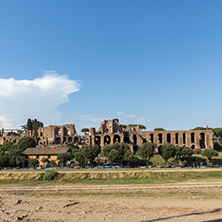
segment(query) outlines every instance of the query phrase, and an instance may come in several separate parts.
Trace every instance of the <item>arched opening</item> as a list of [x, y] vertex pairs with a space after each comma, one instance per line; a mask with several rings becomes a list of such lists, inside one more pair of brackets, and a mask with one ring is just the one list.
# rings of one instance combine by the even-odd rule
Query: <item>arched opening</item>
[[150, 134], [150, 139], [151, 143], [155, 142], [153, 140], [153, 134]]
[[175, 143], [178, 144], [178, 133], [176, 133], [175, 136]]
[[167, 143], [171, 143], [171, 134], [169, 132], [167, 135]]
[[186, 144], [186, 133], [183, 133], [183, 144]]
[[130, 143], [129, 137], [128, 136], [124, 136], [124, 143]]
[[96, 136], [95, 139], [95, 144], [100, 146], [100, 140], [101, 142], [100, 136]]
[[104, 144], [107, 145], [105, 144], [110, 144], [110, 140], [111, 142], [110, 137], [111, 136], [106, 135], [104, 138]]
[[57, 137], [55, 143], [57, 144], [61, 144], [61, 138], [59, 137]]
[[205, 134], [203, 133], [200, 134], [200, 139], [199, 144], [201, 149], [204, 148], [205, 148]]
[[72, 143], [72, 137], [68, 137], [68, 143]]
[[159, 143], [162, 143], [162, 133], [159, 133], [158, 135], [158, 139]]
[[191, 143], [195, 143], [195, 140], [194, 133], [191, 133]]
[[195, 145], [192, 145], [191, 148], [194, 149], [195, 149]]
[[113, 143], [117, 142], [120, 143], [120, 136], [118, 135], [114, 135]]
[[146, 138], [143, 138], [143, 143], [146, 143], [147, 142]]
[[78, 137], [75, 137], [74, 139], [74, 143], [77, 143], [78, 141]]
[[133, 135], [133, 143], [136, 144], [137, 144], [137, 136], [135, 135]]

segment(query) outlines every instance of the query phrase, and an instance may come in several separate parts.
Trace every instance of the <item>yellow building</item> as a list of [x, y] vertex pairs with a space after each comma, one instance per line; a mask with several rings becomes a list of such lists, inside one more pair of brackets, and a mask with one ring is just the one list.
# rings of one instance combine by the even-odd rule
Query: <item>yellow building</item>
[[27, 148], [23, 153], [24, 157], [25, 156], [29, 163], [29, 167], [30, 165], [30, 160], [33, 159], [38, 159], [39, 161], [39, 165], [43, 167], [45, 167], [47, 163], [43, 163], [42, 160], [46, 158], [49, 162], [52, 160], [54, 160], [56, 164], [58, 164], [57, 155], [61, 153], [65, 153], [70, 152], [70, 149], [68, 147], [58, 146], [57, 147], [43, 148], [45, 147], [38, 148], [32, 147], [34, 148]]

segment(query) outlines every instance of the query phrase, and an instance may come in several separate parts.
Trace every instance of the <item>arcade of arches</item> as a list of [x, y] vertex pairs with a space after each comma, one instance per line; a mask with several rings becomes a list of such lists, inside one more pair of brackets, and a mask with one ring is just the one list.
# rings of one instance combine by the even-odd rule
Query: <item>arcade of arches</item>
[[95, 131], [95, 128], [91, 128], [89, 131], [89, 143], [93, 145], [97, 144], [102, 147], [107, 144], [112, 144], [116, 142], [124, 142], [129, 144], [133, 153], [139, 148], [137, 147], [141, 146], [144, 142], [156, 143], [159, 148], [165, 143], [171, 143], [175, 145], [183, 146], [187, 146], [193, 149], [200, 148], [213, 148], [213, 138], [211, 130], [201, 130], [167, 131], [139, 131], [139, 129], [130, 127], [122, 128], [120, 124], [119, 126], [119, 122], [118, 118], [113, 120], [104, 120], [101, 125], [99, 131]]
[[94, 128], [90, 128], [86, 139], [83, 140], [87, 142], [82, 142], [85, 135], [81, 137], [77, 133], [74, 124], [67, 124], [62, 126], [52, 125], [45, 127], [41, 127], [37, 130], [30, 131], [30, 130], [20, 134], [14, 133], [4, 133], [0, 138], [0, 144], [3, 144], [4, 141], [12, 141], [16, 144], [18, 140], [24, 137], [29, 136], [35, 139], [37, 145], [53, 145], [66, 144], [71, 143], [76, 145], [83, 146], [87, 143], [93, 145], [97, 144], [101, 147], [107, 144], [112, 144], [116, 142], [123, 142], [128, 143], [133, 153], [145, 142], [156, 143], [159, 149], [164, 143], [171, 143], [175, 145], [192, 147], [192, 149], [201, 148], [213, 148], [213, 141], [212, 130], [192, 130], [170, 131], [140, 131], [138, 126], [127, 125], [126, 127], [122, 127], [119, 123], [119, 119], [115, 119], [111, 120], [104, 120], [101, 125], [98, 131]]

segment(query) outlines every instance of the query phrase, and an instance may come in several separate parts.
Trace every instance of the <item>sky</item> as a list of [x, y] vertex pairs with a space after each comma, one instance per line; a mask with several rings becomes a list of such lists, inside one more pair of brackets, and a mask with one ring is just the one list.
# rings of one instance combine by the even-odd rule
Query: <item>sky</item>
[[144, 124], [148, 131], [160, 127], [170, 130], [187, 130], [197, 126], [222, 127], [222, 107], [220, 90], [222, 79], [222, 1], [218, 0], [139, 0], [43, 0], [0, 0], [0, 128], [19, 128], [26, 123], [28, 118], [36, 118], [44, 123], [44, 126], [53, 125], [75, 124], [78, 134], [83, 127], [89, 128], [93, 127], [98, 128], [103, 120], [118, 118], [121, 124]]

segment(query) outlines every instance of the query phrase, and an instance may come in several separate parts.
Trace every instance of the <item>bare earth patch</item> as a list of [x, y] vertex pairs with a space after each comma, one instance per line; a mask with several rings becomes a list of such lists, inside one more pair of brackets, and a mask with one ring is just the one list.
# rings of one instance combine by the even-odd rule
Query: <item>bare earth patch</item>
[[178, 188], [171, 188], [143, 189], [135, 188], [135, 190], [123, 190], [125, 188], [109, 190], [88, 190], [46, 191], [17, 191], [13, 192], [3, 191], [0, 196], [0, 221], [62, 221], [66, 222], [81, 221], [118, 221], [123, 222], [168, 221], [215, 221], [222, 221], [222, 194], [221, 187], [189, 188], [180, 187]]

